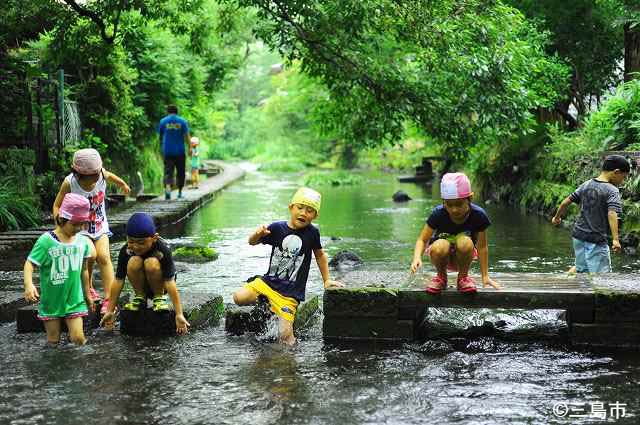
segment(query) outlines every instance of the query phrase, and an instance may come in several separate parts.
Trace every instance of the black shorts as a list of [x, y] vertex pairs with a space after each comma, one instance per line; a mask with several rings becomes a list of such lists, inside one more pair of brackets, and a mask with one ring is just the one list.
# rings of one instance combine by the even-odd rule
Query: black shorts
[[185, 177], [185, 167], [186, 155], [182, 155], [178, 156], [164, 156], [164, 185], [170, 185], [174, 183], [174, 179], [173, 172], [175, 167], [177, 174], [177, 181], [176, 183], [179, 189], [180, 188], [184, 187]]

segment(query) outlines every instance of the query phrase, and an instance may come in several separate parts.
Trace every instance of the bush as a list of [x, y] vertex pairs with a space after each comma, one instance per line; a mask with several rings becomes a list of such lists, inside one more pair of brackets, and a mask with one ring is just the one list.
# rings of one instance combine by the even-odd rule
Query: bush
[[28, 149], [11, 148], [0, 150], [0, 176], [0, 202], [0, 231], [13, 230], [36, 226], [41, 223], [40, 210], [40, 202], [36, 194], [37, 183], [34, 174], [35, 155], [33, 151]]
[[36, 226], [41, 224], [40, 211], [38, 199], [33, 193], [25, 191], [22, 183], [18, 179], [10, 177], [4, 177], [0, 179], [0, 231], [15, 230]]

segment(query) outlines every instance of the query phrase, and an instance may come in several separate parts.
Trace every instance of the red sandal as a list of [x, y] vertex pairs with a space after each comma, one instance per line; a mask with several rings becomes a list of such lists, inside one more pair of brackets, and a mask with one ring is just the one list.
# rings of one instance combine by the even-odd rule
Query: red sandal
[[457, 284], [457, 288], [459, 292], [466, 293], [473, 293], [477, 292], [475, 281], [473, 278], [468, 275], [458, 279]]
[[439, 294], [443, 290], [447, 289], [447, 278], [436, 274], [426, 288], [426, 291], [431, 294]]

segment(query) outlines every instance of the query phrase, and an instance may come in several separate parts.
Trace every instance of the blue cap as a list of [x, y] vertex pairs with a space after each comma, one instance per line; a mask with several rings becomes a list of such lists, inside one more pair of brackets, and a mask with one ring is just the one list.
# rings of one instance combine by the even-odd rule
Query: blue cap
[[135, 212], [129, 219], [127, 223], [126, 230], [127, 236], [137, 238], [143, 238], [153, 236], [156, 234], [156, 229], [153, 217], [148, 214], [140, 212]]

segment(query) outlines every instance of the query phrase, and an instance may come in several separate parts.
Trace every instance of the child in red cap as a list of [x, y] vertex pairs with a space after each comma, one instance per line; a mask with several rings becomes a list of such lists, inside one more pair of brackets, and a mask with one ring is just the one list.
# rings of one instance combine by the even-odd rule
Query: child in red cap
[[488, 248], [486, 230], [491, 224], [486, 212], [480, 207], [471, 202], [473, 194], [468, 177], [462, 173], [448, 173], [443, 176], [441, 183], [441, 196], [444, 203], [434, 208], [422, 230], [416, 242], [411, 272], [415, 273], [422, 264], [421, 258], [425, 248], [437, 272], [425, 290], [434, 295], [447, 288], [447, 269], [458, 272], [457, 287], [460, 292], [471, 293], [476, 292], [475, 280], [468, 275], [471, 263], [474, 258], [479, 258], [483, 286], [491, 286], [498, 289], [499, 285], [488, 276]]
[[[48, 343], [55, 344], [59, 342], [61, 330], [61, 320], [65, 320], [69, 332], [70, 341], [82, 346], [86, 340], [84, 335], [82, 317], [87, 315], [87, 307], [93, 309], [93, 302], [89, 294], [89, 278], [87, 264], [88, 259], [93, 253], [93, 247], [85, 236], [79, 234], [84, 228], [89, 219], [89, 200], [77, 194], [66, 194], [63, 199], [57, 214], [55, 229], [40, 236], [32, 249], [24, 266], [24, 277], [25, 299], [32, 303], [39, 299], [38, 318], [44, 322]], [[40, 295], [32, 280], [34, 265], [40, 269]]]
[[110, 287], [114, 278], [109, 246], [109, 238], [112, 234], [109, 228], [105, 206], [107, 182], [113, 183], [119, 186], [124, 193], [128, 194], [130, 190], [129, 186], [118, 176], [102, 168], [102, 162], [99, 152], [94, 149], [88, 148], [76, 151], [73, 158], [72, 173], [65, 178], [53, 205], [53, 217], [57, 217], [61, 202], [67, 193], [74, 193], [85, 197], [90, 203], [90, 210], [88, 226], [82, 233], [87, 236], [95, 247], [96, 255], [89, 260], [88, 266], [91, 296], [95, 299], [99, 299], [99, 295], [94, 289], [92, 283], [92, 272], [94, 263], [97, 262], [101, 275], [104, 293], [104, 298], [100, 312], [105, 313], [108, 307]]

